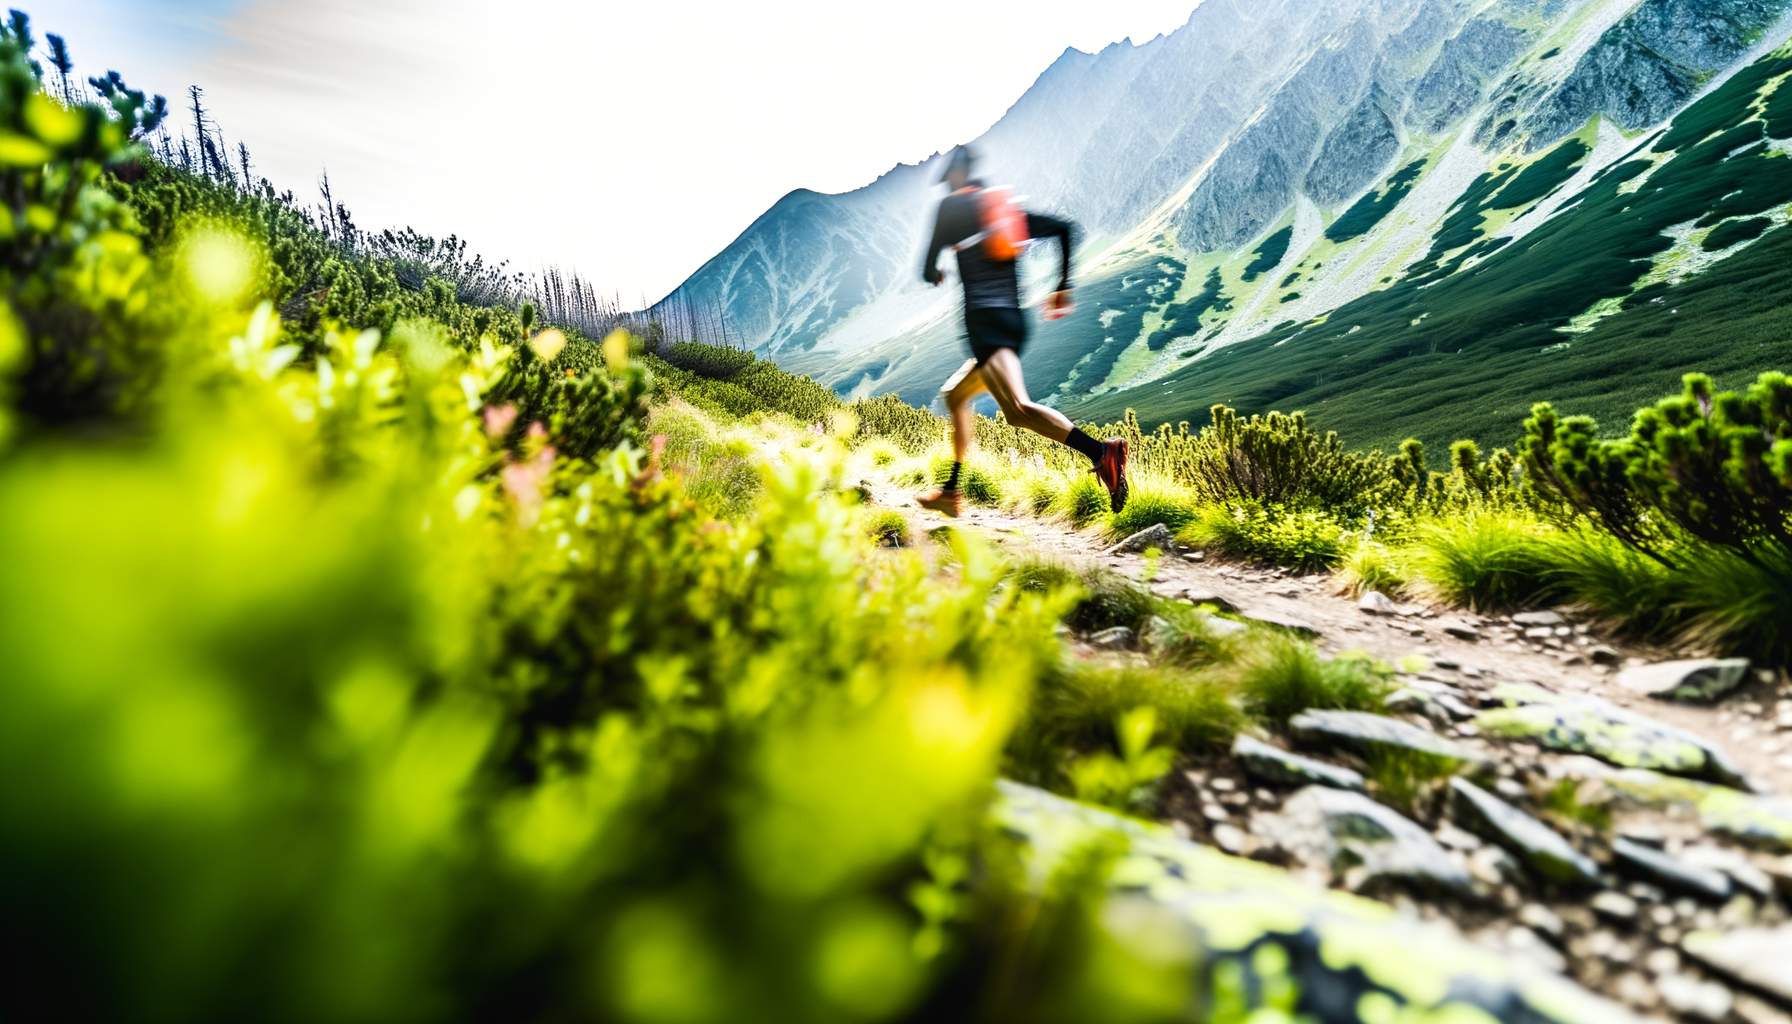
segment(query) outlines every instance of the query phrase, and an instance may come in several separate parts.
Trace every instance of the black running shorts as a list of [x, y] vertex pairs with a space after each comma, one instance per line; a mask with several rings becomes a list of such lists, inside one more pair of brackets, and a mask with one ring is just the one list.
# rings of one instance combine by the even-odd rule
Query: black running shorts
[[965, 312], [966, 335], [972, 355], [980, 367], [998, 350], [1007, 348], [1019, 354], [1027, 341], [1027, 325], [1024, 313], [1019, 308], [973, 308]]

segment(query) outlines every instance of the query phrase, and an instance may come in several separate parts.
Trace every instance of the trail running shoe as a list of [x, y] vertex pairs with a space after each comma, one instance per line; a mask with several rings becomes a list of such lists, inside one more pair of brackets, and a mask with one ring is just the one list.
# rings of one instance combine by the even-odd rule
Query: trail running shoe
[[942, 489], [916, 496], [916, 502], [922, 508], [938, 512], [955, 519], [962, 514], [962, 496], [957, 492]]
[[1095, 473], [1109, 493], [1112, 511], [1117, 513], [1123, 510], [1129, 495], [1129, 486], [1126, 473], [1128, 456], [1128, 443], [1123, 439], [1113, 439], [1104, 443], [1102, 457], [1095, 467]]

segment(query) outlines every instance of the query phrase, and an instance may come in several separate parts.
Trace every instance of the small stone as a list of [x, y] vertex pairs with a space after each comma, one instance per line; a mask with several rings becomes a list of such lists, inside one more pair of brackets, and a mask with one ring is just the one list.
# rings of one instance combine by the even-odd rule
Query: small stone
[[1231, 793], [1237, 789], [1237, 784], [1233, 779], [1223, 776], [1218, 776], [1208, 780], [1208, 788], [1218, 793]]
[[1683, 1019], [1710, 1022], [1721, 1022], [1729, 1015], [1732, 1005], [1732, 996], [1726, 988], [1713, 982], [1702, 981], [1683, 974], [1674, 974], [1660, 978], [1657, 986], [1665, 1004]]
[[1211, 834], [1214, 844], [1223, 851], [1235, 855], [1244, 855], [1250, 847], [1249, 836], [1242, 830], [1233, 824], [1219, 824], [1214, 827]]
[[1436, 830], [1435, 835], [1441, 844], [1447, 848], [1467, 852], [1479, 849], [1484, 845], [1479, 838], [1445, 820]]
[[1448, 620], [1440, 624], [1444, 634], [1457, 639], [1473, 642], [1481, 639], [1482, 634], [1475, 626], [1460, 620]]
[[1385, 595], [1377, 591], [1370, 590], [1364, 593], [1358, 601], [1358, 609], [1366, 614], [1382, 616], [1393, 616], [1396, 612], [1395, 603]]
[[1613, 647], [1606, 645], [1598, 645], [1591, 648], [1587, 653], [1594, 664], [1605, 666], [1619, 666], [1622, 661], [1622, 654]]
[[1748, 680], [1750, 661], [1742, 658], [1725, 659], [1694, 659], [1665, 662], [1625, 668], [1616, 677], [1617, 683], [1631, 692], [1663, 700], [1690, 702], [1711, 702], [1729, 693]]
[[1103, 554], [1109, 556], [1138, 553], [1153, 549], [1164, 551], [1172, 550], [1174, 545], [1173, 535], [1167, 526], [1160, 523], [1148, 527], [1133, 534], [1106, 550]]
[[1515, 926], [1507, 931], [1505, 938], [1508, 949], [1531, 960], [1546, 971], [1558, 974], [1565, 973], [1567, 965], [1565, 958], [1537, 933], [1521, 926]]
[[1114, 650], [1130, 649], [1135, 646], [1136, 638], [1133, 630], [1124, 626], [1116, 626], [1096, 633], [1088, 637], [1088, 643], [1092, 646], [1103, 649]]
[[1515, 860], [1502, 849], [1496, 846], [1484, 845], [1469, 856], [1469, 872], [1476, 880], [1490, 887], [1499, 887], [1518, 883], [1524, 880], [1523, 872]]
[[1567, 620], [1560, 614], [1554, 611], [1545, 610], [1520, 613], [1512, 616], [1512, 623], [1522, 627], [1547, 627], [1551, 628], [1567, 624]]
[[1681, 959], [1679, 955], [1673, 948], [1658, 948], [1645, 955], [1643, 965], [1650, 973], [1658, 975], [1675, 973], [1680, 969]]
[[1655, 1004], [1657, 996], [1654, 986], [1643, 976], [1634, 972], [1626, 972], [1613, 981], [1612, 990], [1615, 996], [1621, 1001], [1635, 1007], [1647, 1009]]
[[1205, 551], [1188, 551], [1182, 553], [1181, 557], [1185, 562], [1192, 563], [1201, 563], [1205, 561], [1207, 557]]
[[1253, 622], [1268, 626], [1285, 630], [1310, 639], [1320, 636], [1319, 629], [1308, 623], [1272, 610], [1246, 610], [1239, 612], [1243, 617]]
[[1553, 631], [1547, 627], [1532, 627], [1524, 630], [1522, 635], [1526, 639], [1534, 641], [1541, 641], [1551, 639], [1554, 635]]
[[1533, 903], [1523, 906], [1518, 915], [1518, 921], [1535, 932], [1559, 941], [1564, 933], [1565, 927], [1560, 917], [1541, 904]]
[[1637, 917], [1639, 910], [1637, 903], [1634, 899], [1614, 891], [1603, 891], [1594, 895], [1589, 903], [1592, 910], [1600, 916], [1613, 921], [1626, 924], [1633, 923]]

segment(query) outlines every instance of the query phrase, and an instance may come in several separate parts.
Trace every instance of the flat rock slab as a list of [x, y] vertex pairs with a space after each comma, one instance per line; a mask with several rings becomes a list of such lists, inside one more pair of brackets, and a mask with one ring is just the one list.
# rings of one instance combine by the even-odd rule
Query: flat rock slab
[[[1314, 1020], [1358, 1020], [1366, 999], [1392, 1003], [1407, 1019], [1492, 1021], [1512, 1024], [1636, 1024], [1637, 1017], [1522, 959], [1475, 947], [1447, 924], [1417, 922], [1397, 915], [1383, 904], [1314, 886], [1288, 872], [1180, 839], [1167, 829], [1066, 800], [1030, 787], [1002, 782], [993, 812], [996, 822], [1017, 840], [1027, 878], [1042, 887], [1096, 842], [1121, 846], [1108, 882], [1118, 910], [1136, 900], [1179, 925], [1183, 932], [1152, 930], [1154, 956], [1176, 957], [1181, 939], [1191, 959], [1191, 998], [1214, 991], [1217, 972], [1230, 973], [1245, 1012], [1264, 1006], [1266, 993], [1288, 993], [1290, 1002], [1274, 1004], [1280, 1012]], [[1213, 1014], [1211, 1002], [1192, 1005], [1202, 1019]], [[1265, 946], [1276, 946], [1280, 956], [1261, 956]]]
[[1678, 660], [1630, 667], [1619, 672], [1615, 682], [1631, 692], [1657, 699], [1693, 703], [1706, 703], [1715, 701], [1741, 686], [1748, 679], [1750, 663], [1747, 658]]
[[1486, 736], [1529, 741], [1552, 750], [1589, 755], [1621, 767], [1646, 769], [1708, 780], [1745, 789], [1752, 788], [1740, 770], [1723, 752], [1690, 733], [1624, 709], [1594, 697], [1553, 695], [1534, 687], [1510, 686], [1496, 688], [1493, 696], [1504, 706], [1478, 714], [1473, 724]]
[[1722, 933], [1700, 932], [1687, 936], [1682, 945], [1682, 952], [1712, 970], [1770, 995], [1788, 1006], [1792, 1006], [1792, 925], [1772, 929], [1742, 929]]
[[1423, 890], [1452, 892], [1465, 897], [1474, 894], [1471, 878], [1426, 829], [1364, 794], [1313, 785], [1292, 795], [1277, 814], [1254, 818], [1255, 831], [1306, 863], [1326, 865], [1335, 879], [1355, 892], [1389, 880]]
[[1721, 902], [1729, 898], [1732, 888], [1729, 878], [1718, 872], [1682, 863], [1676, 858], [1659, 849], [1619, 837], [1612, 842], [1613, 865], [1629, 876], [1674, 891], [1686, 893], [1713, 902]]
[[1398, 750], [1414, 752], [1474, 765], [1484, 764], [1484, 758], [1474, 751], [1425, 729], [1394, 718], [1363, 712], [1337, 711], [1307, 711], [1296, 716], [1289, 723], [1290, 732], [1303, 742], [1345, 747], [1366, 753], [1378, 750]]
[[1534, 871], [1553, 882], [1570, 885], [1590, 885], [1598, 882], [1598, 868], [1590, 859], [1573, 848], [1563, 837], [1541, 822], [1464, 779], [1458, 778], [1450, 782], [1452, 804], [1459, 824], [1505, 848]]
[[1258, 609], [1243, 609], [1237, 613], [1244, 618], [1258, 624], [1285, 630], [1310, 639], [1319, 637], [1322, 633], [1317, 627], [1296, 618], [1274, 611]]
[[1792, 798], [1749, 793], [1727, 787], [1641, 769], [1614, 770], [1587, 759], [1575, 759], [1564, 767], [1583, 777], [1601, 779], [1623, 798], [1648, 807], [1684, 806], [1695, 811], [1703, 829], [1755, 847], [1779, 853], [1792, 853]]
[[1366, 792], [1366, 781], [1362, 775], [1349, 769], [1290, 752], [1240, 734], [1230, 753], [1247, 775], [1261, 782], [1283, 786], [1302, 786], [1315, 785], [1358, 792]]

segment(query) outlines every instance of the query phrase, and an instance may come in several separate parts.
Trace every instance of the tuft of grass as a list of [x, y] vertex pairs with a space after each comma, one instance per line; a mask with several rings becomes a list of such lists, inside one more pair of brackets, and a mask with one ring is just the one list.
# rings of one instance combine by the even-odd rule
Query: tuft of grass
[[1214, 632], [1211, 626], [1213, 616], [1208, 612], [1185, 604], [1162, 602], [1150, 627], [1150, 654], [1159, 663], [1184, 667], [1192, 667], [1230, 660], [1236, 648], [1233, 641]]
[[1111, 509], [1109, 496], [1106, 490], [1094, 476], [1089, 474], [1079, 474], [1071, 479], [1063, 488], [1051, 510], [1061, 515], [1077, 528], [1081, 528], [1110, 513]]
[[1045, 474], [1027, 477], [1015, 490], [1019, 496], [1019, 510], [1028, 515], [1043, 516], [1049, 513], [1057, 504], [1064, 489], [1064, 481], [1055, 475]]
[[1421, 526], [1413, 549], [1413, 564], [1425, 590], [1447, 603], [1482, 611], [1506, 610], [1540, 601], [1559, 591], [1550, 574], [1552, 560], [1548, 527], [1534, 520], [1506, 513], [1473, 512]]
[[1792, 664], [1792, 608], [1792, 553], [1763, 546], [1755, 548], [1753, 561], [1730, 549], [1699, 545], [1677, 551], [1680, 568], [1674, 575], [1675, 595], [1668, 606], [1678, 626], [1677, 633], [1683, 642], [1703, 648], [1744, 653], [1768, 664]]
[[1410, 573], [1401, 552], [1376, 541], [1359, 541], [1344, 557], [1337, 569], [1337, 580], [1341, 589], [1352, 596], [1359, 596], [1368, 591], [1375, 591], [1391, 596], [1401, 595], [1410, 583]]
[[1589, 785], [1588, 781], [1565, 778], [1558, 781], [1542, 794], [1541, 805], [1546, 815], [1564, 823], [1603, 833], [1610, 831], [1614, 820], [1609, 800], [1602, 800], [1593, 790], [1597, 787], [1596, 783]]
[[1325, 513], [1311, 510], [1290, 510], [1243, 503], [1232, 507], [1215, 505], [1203, 507], [1179, 534], [1178, 540], [1190, 546], [1207, 549], [1230, 557], [1308, 571], [1330, 569], [1344, 557], [1344, 527]]
[[[1245, 721], [1227, 686], [1215, 676], [1162, 668], [1071, 663], [1046, 674], [1040, 683], [1029, 721], [1023, 728], [1029, 742], [1044, 741], [1060, 750], [1066, 747], [1086, 749], [1109, 744], [1118, 746], [1115, 723], [1138, 707], [1153, 708], [1158, 739], [1181, 751], [1217, 748], [1231, 742]], [[1051, 772], [1061, 769], [1061, 763], [1050, 767]]]
[[889, 439], [877, 437], [862, 440], [857, 449], [858, 453], [874, 467], [880, 469], [889, 469], [907, 456], [901, 447]]
[[1244, 710], [1256, 718], [1279, 724], [1308, 709], [1333, 710], [1381, 711], [1391, 687], [1387, 671], [1366, 657], [1323, 658], [1311, 645], [1291, 637], [1268, 633], [1252, 648], [1242, 653], [1236, 669], [1235, 684]]
[[[986, 507], [998, 507], [1003, 499], [998, 477], [979, 461], [974, 458], [962, 467], [958, 485], [959, 493], [970, 503]], [[950, 475], [952, 461], [949, 455], [941, 455], [932, 461], [930, 469], [930, 481], [937, 486], [943, 486]]]
[[1421, 805], [1440, 790], [1439, 783], [1456, 774], [1462, 766], [1454, 759], [1424, 752], [1394, 748], [1376, 748], [1366, 756], [1370, 788], [1380, 800], [1410, 816], [1416, 815]]
[[875, 542], [882, 546], [893, 547], [907, 547], [912, 545], [912, 538], [907, 518], [896, 510], [884, 509], [873, 513], [867, 517], [866, 530]]
[[1126, 537], [1157, 524], [1166, 525], [1174, 534], [1196, 518], [1197, 506], [1195, 499], [1187, 490], [1165, 482], [1146, 478], [1134, 480], [1127, 503], [1122, 511], [1113, 515], [1107, 526], [1108, 535], [1116, 539]]
[[1659, 638], [1667, 636], [1676, 630], [1680, 618], [1672, 606], [1677, 588], [1672, 571], [1629, 548], [1608, 534], [1583, 527], [1545, 537], [1541, 550], [1547, 562], [1545, 577], [1565, 599], [1636, 636]]

